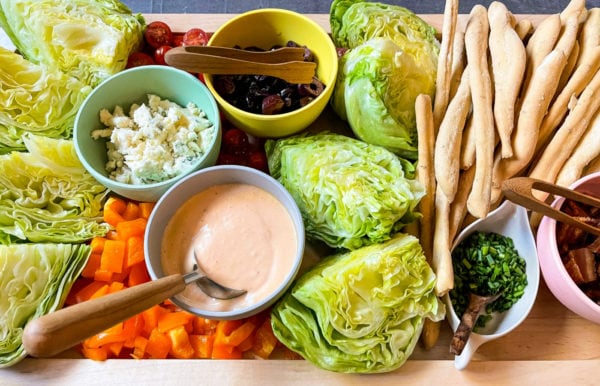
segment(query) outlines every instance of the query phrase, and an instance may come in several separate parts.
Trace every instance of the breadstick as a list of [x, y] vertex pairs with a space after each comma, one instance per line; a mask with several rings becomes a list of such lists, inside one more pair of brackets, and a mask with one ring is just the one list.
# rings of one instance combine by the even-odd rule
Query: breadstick
[[452, 98], [455, 94], [457, 90], [460, 83], [465, 66], [465, 61], [466, 59], [464, 49], [464, 29], [460, 28], [455, 31], [455, 38], [453, 44], [453, 58], [451, 80], [450, 91], [449, 98]]
[[458, 8], [458, 0], [446, 0], [443, 21], [442, 34], [437, 71], [436, 88], [433, 113], [435, 128], [437, 129], [445, 113], [448, 104], [451, 81], [451, 72], [453, 60], [453, 44], [457, 22]]
[[[541, 154], [540, 158], [531, 171], [530, 176], [550, 182], [555, 182], [558, 173], [566, 161], [572, 153], [579, 139], [584, 133], [594, 115], [600, 106], [600, 69], [595, 74], [590, 83], [586, 86], [574, 107], [566, 117], [563, 123], [556, 132], [547, 146]], [[533, 195], [543, 200], [547, 195], [542, 192], [536, 191]]]
[[561, 29], [561, 20], [559, 14], [553, 14], [543, 19], [534, 31], [529, 40], [526, 46], [527, 60], [526, 68], [522, 92], [526, 92], [526, 90], [529, 85], [532, 74], [535, 68], [537, 68], [541, 62], [553, 49], [559, 37]]
[[511, 134], [514, 128], [515, 114], [515, 107], [522, 83], [526, 65], [526, 53], [524, 44], [512, 26], [510, 14], [505, 5], [495, 0], [488, 8], [488, 14], [490, 26], [489, 47], [491, 59], [494, 83], [494, 101], [493, 110], [496, 128], [501, 144], [501, 153], [503, 158], [511, 157], [513, 153], [511, 142]]
[[464, 220], [467, 213], [466, 202], [467, 198], [472, 186], [476, 168], [472, 167], [461, 172], [459, 179], [459, 186], [454, 199], [451, 204], [449, 218], [449, 239], [451, 240], [450, 244], [452, 245], [455, 238]]
[[476, 145], [475, 154], [475, 175], [472, 189], [467, 200], [467, 207], [470, 213], [479, 218], [486, 217], [490, 206], [491, 180], [495, 141], [495, 132], [492, 105], [493, 91], [488, 66], [487, 57], [489, 26], [486, 8], [478, 4], [472, 8], [465, 33], [465, 44], [473, 104], [474, 133]]
[[536, 148], [536, 154], [539, 154], [546, 145], [554, 132], [561, 122], [568, 111], [568, 105], [572, 97], [578, 97], [600, 67], [600, 45], [593, 49], [582, 53], [581, 62], [575, 70], [562, 90], [551, 105], [547, 115], [543, 119], [539, 134], [539, 139]]
[[562, 90], [565, 86], [571, 77], [576, 67], [580, 52], [580, 46], [578, 41], [575, 41], [574, 46], [568, 58], [564, 69], [560, 77], [558, 88], [558, 90]]
[[437, 279], [435, 290], [437, 296], [443, 296], [454, 287], [454, 277], [451, 253], [451, 242], [449, 232], [449, 218], [450, 202], [438, 185], [435, 196], [435, 225], [433, 245], [432, 265], [436, 274]]
[[431, 100], [430, 96], [426, 94], [421, 94], [417, 96], [415, 104], [416, 124], [418, 139], [418, 149], [417, 178], [425, 188], [425, 194], [419, 204], [419, 209], [422, 216], [419, 222], [419, 232], [421, 244], [425, 255], [431, 265], [433, 244], [434, 218], [434, 199], [436, 188], [436, 182], [434, 173], [433, 156], [435, 133]]
[[495, 157], [493, 169], [491, 201], [496, 202], [500, 198], [503, 181], [516, 175], [527, 167], [533, 158], [538, 140], [540, 124], [556, 91], [561, 73], [567, 59], [561, 50], [553, 50], [542, 62], [533, 74], [529, 89], [525, 93], [519, 112], [516, 127], [512, 140], [514, 155], [510, 158]]
[[559, 15], [560, 15], [561, 21], [564, 24], [570, 17], [575, 16], [580, 24], [582, 22], [587, 18], [586, 0], [571, 0]]
[[582, 175], [588, 175], [593, 173], [600, 172], [600, 156], [598, 157], [597, 157], [593, 160], [586, 166]]
[[600, 155], [600, 109], [595, 115], [585, 133], [578, 142], [571, 156], [567, 159], [559, 173], [556, 180], [556, 184], [563, 186], [568, 186], [580, 178], [585, 167], [593, 160]]
[[516, 24], [514, 28], [517, 33], [522, 41], [525, 41], [532, 33], [534, 29], [531, 20], [527, 19], [520, 19]]
[[580, 56], [577, 63], [577, 68], [587, 56], [589, 51], [592, 51], [597, 48], [600, 44], [600, 8], [593, 8], [588, 11], [588, 17], [583, 24], [578, 38], [580, 47]]
[[475, 143], [472, 114], [467, 120], [466, 126], [463, 130], [463, 134], [462, 138], [460, 160], [460, 166], [461, 170], [466, 170], [470, 168], [474, 165], [475, 161]]

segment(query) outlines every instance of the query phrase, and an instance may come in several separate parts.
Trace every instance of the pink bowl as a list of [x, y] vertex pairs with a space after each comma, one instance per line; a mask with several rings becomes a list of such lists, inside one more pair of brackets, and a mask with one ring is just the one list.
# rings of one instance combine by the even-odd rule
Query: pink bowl
[[[562, 304], [573, 312], [590, 321], [600, 324], [600, 306], [583, 293], [571, 278], [563, 264], [557, 248], [556, 233], [556, 221], [548, 217], [544, 216], [537, 231], [537, 248], [541, 271], [547, 285], [550, 290], [553, 294]], [[596, 196], [600, 196], [600, 171], [581, 178], [572, 184], [569, 188], [588, 194]], [[552, 206], [556, 208], [560, 208], [564, 202], [564, 198], [558, 198], [553, 202]]]

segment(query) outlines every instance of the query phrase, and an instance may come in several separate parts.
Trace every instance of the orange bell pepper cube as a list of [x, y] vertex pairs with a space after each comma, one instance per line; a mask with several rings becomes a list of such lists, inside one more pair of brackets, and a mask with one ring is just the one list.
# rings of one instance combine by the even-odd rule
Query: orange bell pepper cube
[[[248, 338], [252, 333], [256, 327], [255, 323], [251, 320], [247, 320], [240, 325], [235, 324], [230, 321], [223, 321], [218, 324], [223, 328], [217, 327], [216, 336], [216, 344], [223, 344], [233, 346], [238, 346]], [[240, 323], [240, 321], [235, 321]]]
[[94, 276], [94, 280], [98, 282], [105, 282], [105, 284], [112, 281], [113, 277], [113, 272], [105, 269], [99, 268], [95, 271]]
[[126, 263], [126, 267], [130, 267], [138, 263], [142, 263], [145, 261], [144, 248], [144, 240], [143, 236], [133, 236], [127, 239], [126, 256], [127, 254]]
[[173, 357], [180, 359], [191, 359], [194, 355], [194, 349], [190, 343], [189, 336], [185, 329], [186, 328], [182, 325], [169, 330], [167, 334], [171, 342], [171, 346], [170, 353]]
[[124, 220], [129, 221], [140, 217], [140, 209], [137, 203], [131, 201], [127, 201], [126, 206], [124, 210], [121, 214]]
[[135, 339], [142, 334], [144, 325], [144, 320], [142, 314], [138, 314], [134, 316], [127, 319], [123, 322], [123, 329], [122, 333], [124, 340], [124, 346], [127, 348], [135, 348]]
[[147, 270], [144, 262], [138, 263], [130, 267], [129, 276], [128, 274], [127, 283], [128, 287], [130, 287], [150, 281], [150, 277]]
[[126, 240], [134, 236], [138, 236], [143, 237], [146, 229], [147, 221], [146, 219], [140, 217], [133, 220], [119, 222], [116, 226], [116, 230], [119, 238], [122, 240]]
[[96, 252], [92, 252], [89, 257], [87, 263], [82, 271], [81, 276], [85, 278], [94, 279], [95, 273], [100, 267], [101, 257], [101, 253]]
[[194, 350], [194, 358], [201, 359], [210, 359], [212, 356], [213, 346], [215, 337], [214, 334], [208, 335], [200, 335], [197, 334], [193, 335], [189, 335], [189, 339], [192, 346]]
[[211, 359], [240, 359], [244, 356], [241, 351], [238, 347], [222, 344], [217, 344], [215, 341], [213, 344], [213, 349], [211, 355]]
[[219, 323], [217, 320], [209, 319], [198, 316], [197, 315], [193, 321], [193, 334], [202, 335], [213, 335], [216, 330], [217, 324]]
[[103, 347], [99, 348], [89, 348], [84, 346], [83, 348], [82, 346], [82, 354], [87, 358], [98, 361], [105, 361], [108, 357], [108, 353], [107, 349]]
[[123, 348], [124, 344], [121, 340], [120, 342], [116, 342], [110, 343], [102, 347], [106, 347], [107, 351], [112, 354], [112, 356], [116, 357], [120, 357], [119, 356]]
[[146, 349], [148, 343], [148, 339], [141, 335], [139, 335], [135, 337], [133, 350], [132, 357], [136, 359], [142, 359], [145, 357]]
[[104, 247], [104, 244], [106, 240], [106, 238], [98, 236], [95, 236], [90, 242], [90, 248], [91, 246], [92, 253], [99, 253], [101, 254]]
[[141, 202], [138, 204], [140, 211], [140, 217], [147, 219], [149, 218], [152, 211], [156, 203], [152, 202]]
[[126, 248], [126, 243], [122, 240], [106, 240], [103, 251], [101, 256], [100, 269], [108, 271], [115, 273], [121, 273], [123, 270]]
[[268, 359], [277, 346], [278, 340], [274, 334], [272, 328], [270, 318], [268, 318], [259, 326], [254, 334], [254, 340], [252, 349], [251, 349], [254, 354], [263, 359]]
[[76, 304], [91, 299], [94, 294], [106, 286], [106, 290], [108, 290], [108, 286], [104, 283], [95, 281], [89, 282], [89, 284], [82, 288], [76, 293], [75, 298]]
[[146, 353], [148, 353], [149, 357], [153, 359], [166, 359], [171, 349], [171, 341], [167, 335], [160, 332], [155, 327], [150, 334], [146, 348]]
[[123, 342], [123, 323], [121, 322], [83, 341], [83, 346], [90, 348], [97, 348], [116, 342]]
[[159, 305], [156, 305], [142, 312], [142, 316], [144, 321], [144, 330], [148, 335], [155, 329], [157, 329], [159, 319], [161, 315], [168, 312], [168, 311]]
[[104, 221], [114, 227], [118, 223], [124, 220], [121, 214], [125, 211], [127, 205], [124, 199], [117, 197], [111, 196], [106, 200], [103, 210], [103, 215]]
[[157, 327], [159, 331], [163, 333], [178, 327], [184, 327], [192, 322], [194, 315], [184, 311], [178, 311], [174, 312], [171, 312], [160, 315], [158, 320]]

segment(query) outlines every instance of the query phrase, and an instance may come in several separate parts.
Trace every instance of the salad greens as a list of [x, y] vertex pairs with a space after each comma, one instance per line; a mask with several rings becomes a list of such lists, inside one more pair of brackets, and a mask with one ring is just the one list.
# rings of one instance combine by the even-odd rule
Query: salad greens
[[417, 158], [416, 144], [417, 140], [414, 102], [419, 94], [434, 96], [439, 48], [439, 42], [436, 38], [435, 29], [409, 10], [400, 6], [357, 0], [332, 0], [330, 12], [330, 21], [333, 39], [336, 45], [348, 49], [342, 58], [334, 92], [331, 102], [334, 109], [341, 118], [347, 121], [357, 137], [367, 142], [386, 147], [402, 156], [413, 160]]
[[91, 249], [88, 245], [82, 244], [77, 245], [67, 244], [15, 244], [10, 246], [0, 245], [0, 294], [0, 355], [0, 368], [11, 366], [27, 356], [22, 344], [23, 329], [29, 320], [51, 312], [62, 306], [72, 285], [79, 275], [88, 259]]
[[494, 295], [502, 291], [501, 296], [495, 301], [487, 305], [485, 312], [477, 319], [476, 328], [483, 328], [491, 317], [490, 313], [507, 311], [521, 298], [527, 285], [526, 262], [518, 253], [511, 238], [492, 232], [473, 232], [452, 251], [453, 267], [455, 274], [455, 286], [450, 292], [450, 298], [457, 315], [460, 317], [468, 307], [470, 292], [483, 296]]
[[30, 132], [39, 135], [56, 138], [69, 138], [72, 132], [74, 120], [79, 107], [91, 90], [90, 87], [58, 70], [47, 66], [38, 65], [28, 61], [18, 54], [0, 47], [0, 155], [15, 150], [26, 150], [23, 141], [23, 134]]
[[0, 156], [0, 244], [9, 244], [17, 242], [42, 242], [75, 243], [82, 242], [96, 236], [104, 235], [109, 229], [108, 224], [102, 222], [102, 204], [109, 191], [94, 179], [81, 164], [76, 154], [71, 140], [56, 139], [28, 134], [24, 138], [28, 152], [14, 152]]
[[391, 371], [401, 366], [412, 353], [419, 338], [426, 317], [439, 322], [445, 315], [445, 307], [434, 293], [435, 275], [426, 261], [418, 239], [410, 235], [396, 234], [390, 241], [327, 257], [301, 276], [294, 285], [274, 307], [271, 313], [271, 321], [274, 333], [282, 343], [319, 367], [337, 372], [354, 373], [374, 373]]
[[416, 207], [424, 193], [422, 185], [407, 174], [414, 172], [413, 166], [382, 147], [373, 145], [340, 134], [321, 133], [312, 135], [299, 135], [277, 140], [268, 140], [265, 145], [271, 175], [280, 181], [293, 197], [300, 208], [308, 237], [324, 241], [328, 246], [355, 249], [363, 246], [388, 240], [405, 225], [419, 217]]
[[127, 6], [117, 0], [0, 0], [0, 24], [22, 55], [29, 60], [66, 73], [93, 87], [109, 76], [125, 68], [129, 54], [140, 46], [145, 22], [142, 16], [133, 14]]

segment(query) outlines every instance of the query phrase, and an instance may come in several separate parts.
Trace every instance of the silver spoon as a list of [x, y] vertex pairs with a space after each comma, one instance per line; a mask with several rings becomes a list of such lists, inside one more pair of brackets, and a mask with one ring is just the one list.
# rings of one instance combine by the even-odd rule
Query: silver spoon
[[247, 292], [243, 290], [235, 290], [224, 287], [209, 279], [206, 275], [196, 269], [186, 274], [174, 274], [107, 295], [70, 306], [30, 321], [26, 326], [22, 338], [25, 351], [30, 355], [37, 357], [51, 357], [102, 331], [139, 313], [183, 291], [188, 284], [195, 282], [209, 296], [220, 299], [232, 299]]

